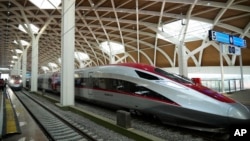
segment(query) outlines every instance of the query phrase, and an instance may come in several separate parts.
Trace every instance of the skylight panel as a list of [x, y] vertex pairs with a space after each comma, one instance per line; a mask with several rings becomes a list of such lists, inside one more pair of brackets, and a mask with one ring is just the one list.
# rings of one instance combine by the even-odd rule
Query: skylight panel
[[83, 61], [89, 60], [90, 59], [88, 54], [81, 52], [75, 52], [74, 54], [76, 59]]
[[39, 8], [42, 9], [57, 9], [61, 2], [61, 0], [30, 0], [30, 2], [31, 2]]
[[[199, 40], [205, 39], [207, 37], [208, 31], [209, 30], [212, 28], [212, 24], [204, 22], [194, 20], [190, 20], [188, 26], [185, 38], [185, 42]], [[173, 38], [177, 40], [181, 40], [180, 39], [182, 33], [181, 31], [183, 30], [185, 23], [181, 20], [179, 20], [174, 22], [166, 24], [165, 24], [158, 28], [158, 30], [160, 30], [162, 32], [169, 33], [167, 34], [172, 36], [166, 37], [165, 37], [159, 34], [158, 35], [159, 38], [166, 40], [171, 42], [171, 38]]]
[[17, 54], [19, 54], [23, 53], [23, 51], [19, 49], [17, 49], [15, 50]]
[[[29, 24], [32, 31], [32, 32], [37, 34], [39, 30], [39, 28], [33, 24]], [[21, 24], [19, 24], [18, 29], [26, 33], [28, 33], [26, 31]], [[28, 24], [24, 24], [25, 27], [28, 28], [27, 25]]]
[[52, 68], [57, 68], [59, 66], [57, 64], [50, 62], [49, 61], [48, 66]]
[[48, 71], [50, 69], [46, 66], [41, 66], [41, 69], [44, 71]]
[[18, 59], [18, 57], [16, 56], [12, 56], [13, 59]]
[[57, 58], [59, 59], [57, 60], [60, 65], [62, 61], [61, 58]]
[[123, 45], [119, 43], [115, 42], [111, 42], [105, 41], [104, 43], [103, 41], [100, 45], [101, 50], [107, 54], [109, 55], [113, 55], [123, 53], [125, 52], [125, 49]]
[[[28, 42], [24, 40], [20, 40], [22, 46], [26, 46], [30, 44]], [[19, 44], [18, 43], [15, 39], [14, 42], [15, 44]]]

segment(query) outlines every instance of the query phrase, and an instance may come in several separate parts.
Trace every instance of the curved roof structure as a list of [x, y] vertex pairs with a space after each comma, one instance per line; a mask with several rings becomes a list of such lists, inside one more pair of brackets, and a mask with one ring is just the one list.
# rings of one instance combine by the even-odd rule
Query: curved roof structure
[[[180, 41], [184, 40], [186, 51], [188, 66], [217, 66], [220, 64], [219, 57], [219, 45], [213, 41], [209, 41], [207, 34], [209, 29], [227, 33], [244, 38], [247, 43], [247, 47], [242, 50], [243, 65], [250, 65], [250, 4], [250, 0], [216, 0], [212, 1], [200, 0], [76, 0], [75, 7], [75, 52], [81, 52], [86, 54], [90, 58], [86, 60], [75, 59], [75, 68], [108, 64], [110, 60], [109, 54], [104, 52], [99, 46], [104, 42], [121, 44], [125, 49], [114, 54], [114, 62], [136, 62], [148, 64], [160, 67], [178, 67], [178, 45]], [[29, 24], [35, 25], [42, 34], [39, 40], [39, 72], [43, 66], [48, 66], [49, 63], [56, 63], [60, 68], [61, 46], [61, 19], [62, 15], [60, 3], [58, 7], [54, 5], [49, 9], [41, 9], [36, 6], [29, 0], [1, 0], [0, 5], [0, 68], [9, 68], [14, 56], [20, 56], [21, 53], [14, 52], [17, 49], [22, 50], [30, 45], [21, 46], [21, 39], [31, 44], [31, 35], [20, 30], [18, 26], [25, 27]], [[223, 55], [224, 59], [224, 65], [232, 66], [239, 65], [239, 58], [235, 55]], [[27, 70], [31, 71], [31, 47], [28, 48], [28, 55]], [[16, 40], [17, 44], [13, 42]]]

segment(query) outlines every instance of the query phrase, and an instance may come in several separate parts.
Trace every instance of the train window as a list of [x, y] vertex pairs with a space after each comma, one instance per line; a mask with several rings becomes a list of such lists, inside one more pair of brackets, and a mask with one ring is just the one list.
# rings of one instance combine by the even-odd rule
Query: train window
[[155, 99], [162, 100], [169, 100], [167, 98], [158, 93], [147, 88], [143, 86], [136, 86], [136, 90], [137, 89], [135, 93], [136, 94], [144, 96]]
[[189, 79], [189, 78], [182, 76], [176, 74], [170, 73], [159, 68], [155, 68], [155, 72], [159, 73], [159, 74], [171, 79], [181, 83], [193, 83], [192, 80]]
[[126, 92], [131, 93], [135, 91], [135, 88], [134, 88], [136, 84], [134, 84], [134, 83], [123, 80], [117, 79], [113, 79], [105, 78], [102, 80], [106, 81], [104, 82], [105, 84], [105, 88], [108, 90], [118, 91], [122, 92]]
[[103, 89], [106, 89], [105, 79], [104, 78], [100, 78], [99, 81], [99, 87]]
[[146, 88], [142, 86], [138, 85], [136, 85], [134, 93], [140, 95], [148, 95], [150, 91]]
[[99, 88], [99, 78], [92, 78], [94, 79], [93, 82], [93, 87], [95, 88]]
[[75, 86], [81, 86], [81, 78], [75, 78]]
[[87, 86], [86, 81], [87, 83], [86, 78], [81, 78], [81, 86], [86, 86], [86, 84]]
[[113, 79], [105, 78], [100, 78], [100, 83], [99, 81], [100, 85], [99, 83], [100, 87], [100, 88], [110, 90], [114, 90], [116, 85], [117, 84], [113, 81], [111, 80]]
[[150, 80], [159, 80], [159, 78], [150, 74], [136, 70], [135, 71], [139, 76], [139, 77]]
[[106, 84], [111, 84], [108, 88], [112, 90], [114, 90], [123, 91], [124, 89], [124, 82], [122, 80], [114, 79], [106, 79]]

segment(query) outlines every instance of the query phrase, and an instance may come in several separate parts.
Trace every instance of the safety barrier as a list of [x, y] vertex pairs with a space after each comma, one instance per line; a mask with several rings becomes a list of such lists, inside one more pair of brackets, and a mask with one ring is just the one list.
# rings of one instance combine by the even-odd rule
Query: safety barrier
[[[241, 79], [225, 79], [224, 82], [224, 92], [228, 92], [228, 93], [237, 91], [241, 90], [242, 86], [241, 81]], [[213, 89], [217, 91], [222, 92], [221, 80], [202, 80], [202, 85], [203, 85], [209, 88]]]

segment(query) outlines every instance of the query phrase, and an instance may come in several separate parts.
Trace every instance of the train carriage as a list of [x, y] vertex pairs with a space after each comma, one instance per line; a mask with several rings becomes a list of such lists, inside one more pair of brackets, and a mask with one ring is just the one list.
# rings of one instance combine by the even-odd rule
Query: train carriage
[[[160, 119], [162, 122], [179, 126], [202, 130], [216, 131], [222, 129], [228, 128], [233, 125], [248, 124], [250, 123], [250, 111], [243, 105], [219, 93], [201, 85], [195, 83], [188, 79], [175, 74], [170, 73], [149, 65], [132, 63], [123, 63], [81, 69], [75, 71], [75, 96], [91, 101], [95, 101], [120, 107], [144, 113], [150, 114]], [[59, 81], [57, 85], [61, 85]], [[53, 89], [48, 87], [47, 87], [47, 89]]]

